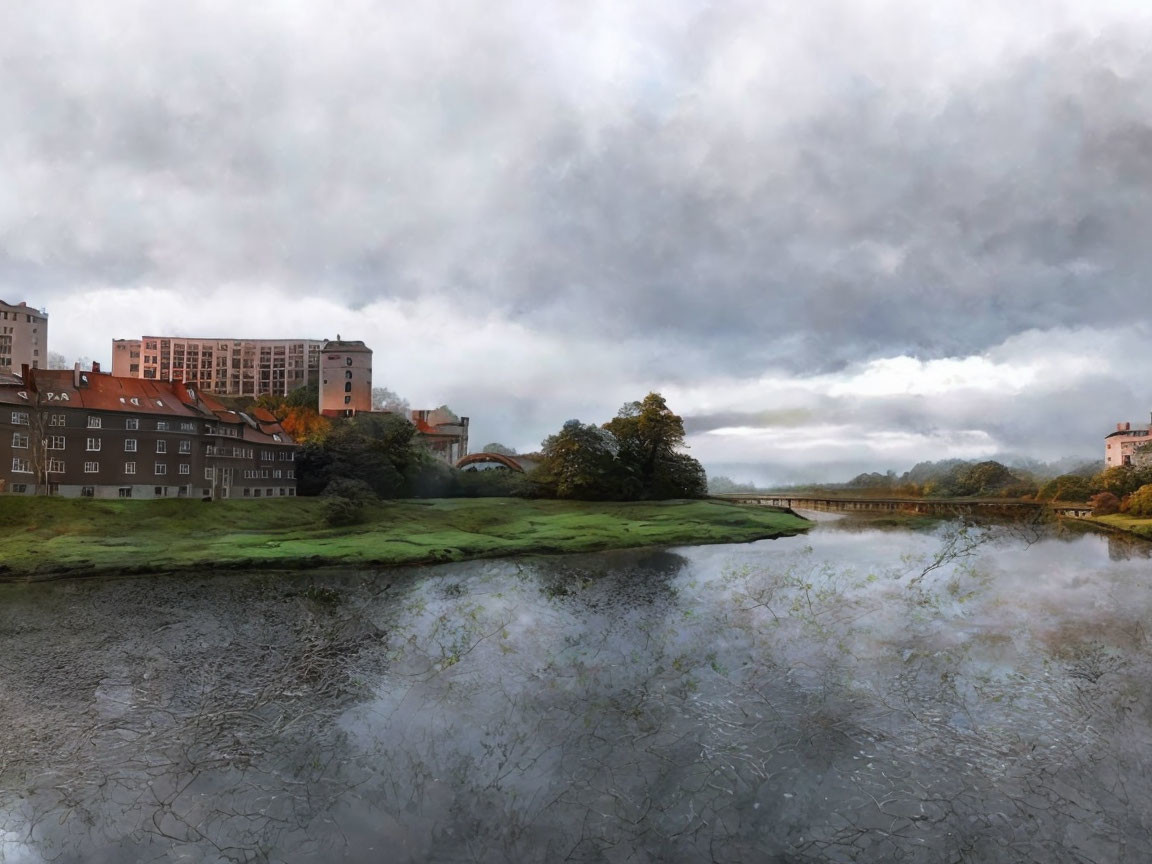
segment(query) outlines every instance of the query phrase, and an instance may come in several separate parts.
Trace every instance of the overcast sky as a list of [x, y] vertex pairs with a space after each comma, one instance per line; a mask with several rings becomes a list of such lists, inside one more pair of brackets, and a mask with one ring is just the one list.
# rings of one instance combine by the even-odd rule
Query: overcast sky
[[1100, 457], [1105, 432], [1118, 420], [1148, 421], [1152, 338], [1152, 2], [1110, 0], [838, 0], [723, 2], [544, 0], [468, 2], [42, 0], [0, 3], [0, 298], [48, 308], [52, 351], [109, 362], [111, 338], [157, 334], [364, 339], [375, 351], [374, 377], [421, 407], [445, 403], [473, 419], [473, 440], [533, 449], [567, 418], [604, 421], [625, 401], [657, 388], [686, 419], [694, 456], [737, 479], [833, 478], [865, 470], [904, 469], [922, 459], [1011, 454]]

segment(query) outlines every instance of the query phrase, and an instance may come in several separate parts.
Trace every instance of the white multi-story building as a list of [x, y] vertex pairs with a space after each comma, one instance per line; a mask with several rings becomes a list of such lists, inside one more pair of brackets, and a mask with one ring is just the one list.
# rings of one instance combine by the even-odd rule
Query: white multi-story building
[[0, 300], [0, 372], [18, 373], [25, 364], [30, 368], [48, 368], [47, 330], [48, 326], [47, 313], [29, 306], [24, 301], [13, 305]]
[[318, 379], [322, 340], [298, 339], [237, 339], [146, 336], [138, 340], [113, 340], [113, 375], [163, 381], [185, 381], [217, 394], [233, 396], [285, 395]]

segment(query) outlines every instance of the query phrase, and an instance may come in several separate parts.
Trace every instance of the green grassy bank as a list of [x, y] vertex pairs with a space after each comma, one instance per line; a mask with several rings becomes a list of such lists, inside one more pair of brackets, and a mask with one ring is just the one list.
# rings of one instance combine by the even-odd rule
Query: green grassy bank
[[1114, 514], [1116, 515], [1081, 517], [1079, 521], [1083, 521], [1104, 526], [1111, 529], [1126, 532], [1152, 541], [1152, 518], [1142, 518], [1129, 516], [1125, 514]]
[[415, 564], [532, 553], [562, 553], [656, 545], [740, 542], [801, 532], [812, 523], [784, 512], [712, 501], [620, 503], [506, 499], [502, 498], [413, 500], [382, 503], [371, 510], [367, 523], [341, 529], [325, 526], [320, 499], [298, 498], [258, 502], [142, 501], [0, 497], [0, 579], [9, 581], [69, 575], [131, 573], [185, 569], [242, 568], [298, 568], [315, 566]]

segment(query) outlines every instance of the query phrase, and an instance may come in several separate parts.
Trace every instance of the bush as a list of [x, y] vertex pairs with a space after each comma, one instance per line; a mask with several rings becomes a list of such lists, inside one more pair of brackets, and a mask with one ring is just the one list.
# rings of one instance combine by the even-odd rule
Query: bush
[[1118, 513], [1120, 509], [1120, 499], [1114, 494], [1110, 492], [1102, 492], [1092, 496], [1089, 500], [1093, 507], [1092, 514], [1097, 516], [1110, 515]]
[[1128, 514], [1137, 517], [1152, 517], [1152, 483], [1142, 486], [1128, 497]]
[[378, 499], [371, 488], [363, 481], [354, 479], [340, 478], [330, 482], [324, 491], [324, 512], [326, 524], [335, 527], [341, 527], [360, 523], [364, 521], [368, 504]]

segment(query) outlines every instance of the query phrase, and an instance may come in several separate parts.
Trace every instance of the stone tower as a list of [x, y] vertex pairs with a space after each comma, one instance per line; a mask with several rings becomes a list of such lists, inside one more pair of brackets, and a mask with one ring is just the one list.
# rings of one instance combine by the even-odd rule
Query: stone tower
[[338, 335], [337, 340], [325, 342], [321, 352], [320, 367], [319, 410], [325, 416], [351, 416], [360, 411], [372, 411], [372, 351], [361, 341], [344, 341]]

